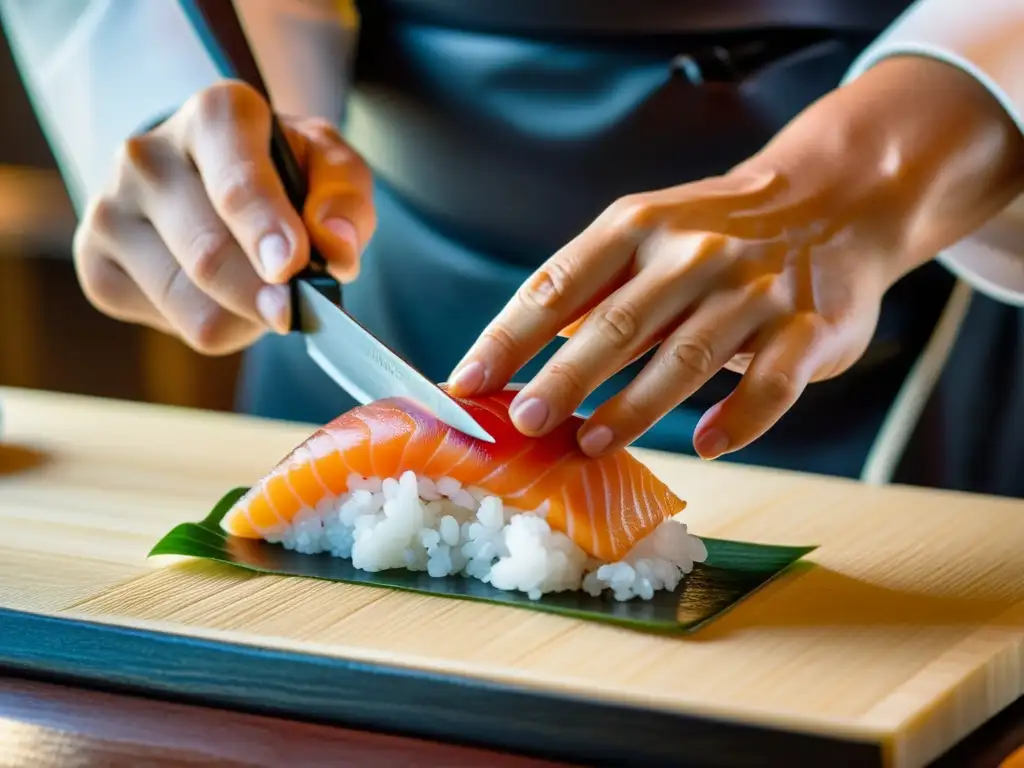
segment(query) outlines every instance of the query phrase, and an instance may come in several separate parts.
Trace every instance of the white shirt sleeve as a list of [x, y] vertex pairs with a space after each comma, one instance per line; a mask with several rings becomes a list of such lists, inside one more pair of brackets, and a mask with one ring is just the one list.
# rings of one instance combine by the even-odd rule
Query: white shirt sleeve
[[[82, 210], [87, 200], [101, 192], [111, 174], [114, 157], [124, 140], [161, 118], [173, 113], [192, 95], [224, 77], [177, 0], [0, 0], [0, 21], [43, 130], [52, 149], [76, 208]], [[340, 118], [349, 62], [358, 25], [349, 0], [233, 0], [277, 110], [282, 113]]]
[[[848, 83], [887, 56], [909, 54], [932, 57], [957, 67], [970, 74], [994, 96], [1024, 133], [1024, 0], [918, 0], [895, 23], [862, 53], [845, 78]], [[1024, 307], [1024, 198], [1023, 194], [997, 216], [971, 234], [939, 255], [938, 260], [960, 278], [982, 293], [1006, 303]]]

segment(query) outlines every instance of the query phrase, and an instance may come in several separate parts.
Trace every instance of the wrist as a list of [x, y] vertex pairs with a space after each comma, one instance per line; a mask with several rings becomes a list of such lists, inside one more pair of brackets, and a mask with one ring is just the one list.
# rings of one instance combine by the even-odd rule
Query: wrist
[[756, 156], [740, 168], [780, 175], [793, 195], [815, 202], [814, 219], [840, 226], [880, 259], [887, 282], [892, 282], [966, 236], [1024, 192], [1024, 136], [1000, 104], [971, 75], [943, 62], [923, 57], [896, 57], [883, 61], [852, 82], [836, 90], [804, 111]]
[[160, 127], [175, 114], [173, 112], [166, 112], [150, 119], [131, 134], [133, 137], [142, 135], [153, 131]]

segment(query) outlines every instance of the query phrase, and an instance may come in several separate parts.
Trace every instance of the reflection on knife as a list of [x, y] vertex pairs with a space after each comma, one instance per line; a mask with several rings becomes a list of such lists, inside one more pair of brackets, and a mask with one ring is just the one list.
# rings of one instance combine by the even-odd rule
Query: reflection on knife
[[489, 442], [495, 441], [454, 399], [376, 338], [308, 281], [300, 277], [295, 279], [292, 295], [300, 332], [304, 335], [309, 356], [337, 383], [362, 404], [387, 397], [402, 397], [411, 400], [450, 426], [471, 436]]
[[[361, 404], [390, 397], [402, 397], [410, 400], [453, 428], [492, 444], [495, 440], [449, 395], [375, 337], [341, 308], [341, 285], [327, 273], [325, 259], [311, 246], [309, 266], [291, 280], [293, 331], [304, 335], [309, 355], [333, 380]], [[221, 0], [179, 0], [225, 77], [237, 78], [253, 86], [269, 101], [269, 95], [232, 3]], [[308, 193], [306, 180], [277, 119], [272, 116], [271, 156], [292, 205], [301, 213]]]

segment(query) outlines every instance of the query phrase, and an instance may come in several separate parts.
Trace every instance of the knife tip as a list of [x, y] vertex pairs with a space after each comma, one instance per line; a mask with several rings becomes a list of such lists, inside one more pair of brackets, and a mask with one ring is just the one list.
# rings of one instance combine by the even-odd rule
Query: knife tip
[[470, 436], [488, 443], [494, 444], [496, 441], [490, 434], [477, 425], [471, 432], [465, 432]]

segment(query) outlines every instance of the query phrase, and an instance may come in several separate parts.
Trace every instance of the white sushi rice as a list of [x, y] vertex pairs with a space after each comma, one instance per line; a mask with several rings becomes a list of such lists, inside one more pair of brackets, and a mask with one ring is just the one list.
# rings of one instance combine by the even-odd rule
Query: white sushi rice
[[502, 590], [521, 591], [536, 600], [546, 593], [581, 589], [595, 597], [610, 589], [616, 600], [651, 599], [658, 590], [673, 591], [695, 563], [707, 559], [707, 547], [678, 520], [666, 520], [619, 562], [605, 564], [590, 557], [565, 534], [551, 528], [545, 518], [546, 509], [526, 511], [504, 506], [501, 499], [447, 477], [434, 481], [408, 471], [398, 479], [365, 478], [353, 474], [348, 481], [349, 492], [321, 503], [316, 510], [303, 510], [287, 528], [266, 535], [267, 540], [303, 554], [327, 553], [350, 560], [356, 568], [370, 572], [399, 568], [426, 572], [435, 578], [458, 574], [475, 578]]

